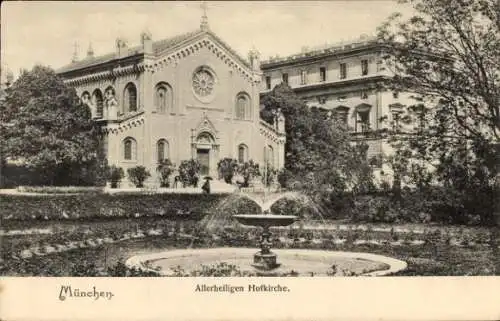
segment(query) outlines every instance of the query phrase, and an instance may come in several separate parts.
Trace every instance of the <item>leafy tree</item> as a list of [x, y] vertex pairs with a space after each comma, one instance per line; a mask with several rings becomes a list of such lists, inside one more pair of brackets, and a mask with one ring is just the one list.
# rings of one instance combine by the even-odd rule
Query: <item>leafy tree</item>
[[114, 165], [113, 165], [108, 168], [108, 170], [107, 177], [111, 183], [111, 188], [116, 188], [119, 186], [118, 185], [123, 178], [124, 176], [124, 172], [122, 168]]
[[286, 85], [282, 84], [275, 87], [272, 92], [263, 98], [264, 109], [260, 114], [263, 119], [272, 120], [271, 116], [279, 109], [283, 114], [285, 118], [286, 143], [285, 148], [285, 168], [294, 179], [288, 179], [288, 183], [317, 197], [330, 197], [331, 192], [342, 192], [349, 188], [355, 191], [362, 192], [372, 179], [371, 169], [366, 158], [366, 148], [361, 148], [360, 144], [354, 143], [344, 125], [335, 118], [332, 114], [325, 110], [317, 108], [310, 108]]
[[175, 169], [175, 164], [174, 164], [170, 161], [171, 160], [167, 158], [162, 160], [161, 160], [157, 167], [157, 171], [160, 175], [160, 187], [170, 187], [170, 185], [169, 178], [174, 171]]
[[237, 182], [237, 184], [241, 187], [249, 187], [250, 183], [253, 178], [261, 175], [259, 169], [259, 164], [255, 163], [252, 159], [248, 161], [239, 165], [237, 169], [237, 171], [243, 178], [243, 182]]
[[150, 172], [143, 166], [138, 166], [127, 169], [127, 171], [129, 178], [134, 184], [136, 187], [140, 188], [144, 187], [144, 182], [147, 178], [151, 176]]
[[197, 187], [199, 179], [200, 169], [201, 171], [201, 163], [197, 160], [191, 159], [182, 161], [179, 167], [179, 175], [184, 187], [189, 186]]
[[74, 89], [65, 85], [51, 68], [36, 65], [31, 71], [23, 71], [17, 80], [6, 90], [4, 99], [0, 103], [0, 116], [1, 154], [3, 158], [24, 163], [28, 169], [35, 169], [45, 184], [56, 185], [63, 185], [75, 183], [74, 172], [80, 175], [81, 171], [98, 158], [99, 139], [98, 134], [98, 129], [92, 120], [89, 108], [81, 103]]
[[414, 102], [407, 107], [399, 125], [393, 127], [390, 138], [397, 152], [392, 161], [399, 178], [406, 178], [422, 190], [429, 189], [432, 182], [437, 182], [446, 189], [446, 202], [450, 207], [449, 214], [460, 220], [463, 215], [479, 214], [484, 224], [492, 223], [494, 210], [497, 206], [495, 180], [498, 174], [498, 151], [496, 147], [500, 142], [500, 90], [499, 86], [500, 46], [500, 30], [498, 1], [489, 0], [451, 1], [411, 0], [402, 2], [413, 6], [415, 14], [406, 20], [400, 14], [396, 14], [380, 27], [380, 38], [386, 44], [387, 54], [385, 58], [387, 66], [395, 73], [389, 87], [395, 91], [410, 92]]
[[235, 173], [238, 167], [238, 163], [237, 160], [230, 158], [222, 158], [218, 163], [218, 168], [219, 174], [224, 180], [227, 184], [232, 184], [232, 180]]

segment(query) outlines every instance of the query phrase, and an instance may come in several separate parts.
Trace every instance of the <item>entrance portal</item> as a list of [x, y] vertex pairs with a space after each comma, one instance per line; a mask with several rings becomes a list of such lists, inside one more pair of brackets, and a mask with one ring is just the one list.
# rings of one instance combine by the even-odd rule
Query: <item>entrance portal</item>
[[210, 150], [208, 149], [197, 149], [197, 159], [201, 165], [200, 174], [205, 176], [209, 175], [210, 167]]

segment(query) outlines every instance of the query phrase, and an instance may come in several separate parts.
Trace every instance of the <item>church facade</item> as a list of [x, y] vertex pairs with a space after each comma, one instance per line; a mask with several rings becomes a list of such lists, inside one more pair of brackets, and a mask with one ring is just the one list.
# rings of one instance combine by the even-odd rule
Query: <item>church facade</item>
[[284, 118], [279, 114], [273, 127], [261, 120], [259, 114], [260, 82], [262, 78], [258, 52], [249, 52], [248, 61], [242, 58], [210, 30], [205, 19], [199, 30], [163, 40], [153, 41], [151, 34], [145, 32], [140, 36], [141, 45], [129, 48], [124, 40], [116, 39], [116, 52], [96, 57], [90, 49], [85, 59], [77, 60], [57, 71], [67, 84], [74, 87], [82, 101], [90, 107], [93, 117], [101, 126], [103, 137], [103, 147], [109, 163], [125, 169], [141, 165], [145, 166], [152, 175], [147, 184], [157, 184], [156, 168], [159, 161], [167, 157], [178, 166], [182, 160], [196, 159], [202, 164], [201, 175], [217, 176], [217, 163], [223, 158], [229, 157], [242, 162], [252, 160], [261, 165], [268, 164], [278, 169], [284, 167], [284, 147], [285, 143]]

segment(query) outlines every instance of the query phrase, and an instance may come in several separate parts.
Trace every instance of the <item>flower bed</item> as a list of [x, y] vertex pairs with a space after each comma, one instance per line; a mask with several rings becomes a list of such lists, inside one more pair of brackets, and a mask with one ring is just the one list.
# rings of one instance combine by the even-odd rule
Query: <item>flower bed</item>
[[222, 194], [152, 194], [122, 193], [114, 195], [105, 194], [83, 193], [85, 194], [53, 195], [0, 195], [0, 216], [5, 220], [25, 220], [38, 219], [45, 220], [93, 218], [98, 217], [122, 217], [176, 215], [202, 215], [215, 206], [226, 195]]

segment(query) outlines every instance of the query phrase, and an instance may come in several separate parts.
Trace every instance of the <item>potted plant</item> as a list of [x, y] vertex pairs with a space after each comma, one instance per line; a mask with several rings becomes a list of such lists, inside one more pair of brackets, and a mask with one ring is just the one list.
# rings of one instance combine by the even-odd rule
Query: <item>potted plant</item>
[[220, 177], [222, 177], [227, 184], [232, 184], [232, 180], [238, 166], [238, 162], [234, 159], [228, 158], [224, 158], [218, 162], [218, 169]]
[[147, 178], [151, 176], [150, 172], [143, 166], [138, 166], [130, 168], [127, 171], [129, 179], [137, 188], [141, 188], [144, 187], [144, 182]]
[[111, 184], [111, 188], [117, 188], [120, 182], [123, 178], [124, 176], [124, 172], [122, 168], [114, 165], [113, 165], [109, 167], [108, 173], [108, 177]]
[[169, 179], [175, 169], [175, 165], [167, 158], [160, 161], [156, 169], [160, 176], [159, 175], [160, 183], [160, 187], [166, 188], [170, 187], [170, 183]]
[[199, 175], [201, 168], [201, 164], [196, 160], [192, 159], [190, 160], [186, 160], [182, 161], [179, 167], [179, 173], [180, 179], [184, 187], [189, 186], [197, 187], [199, 179]]

